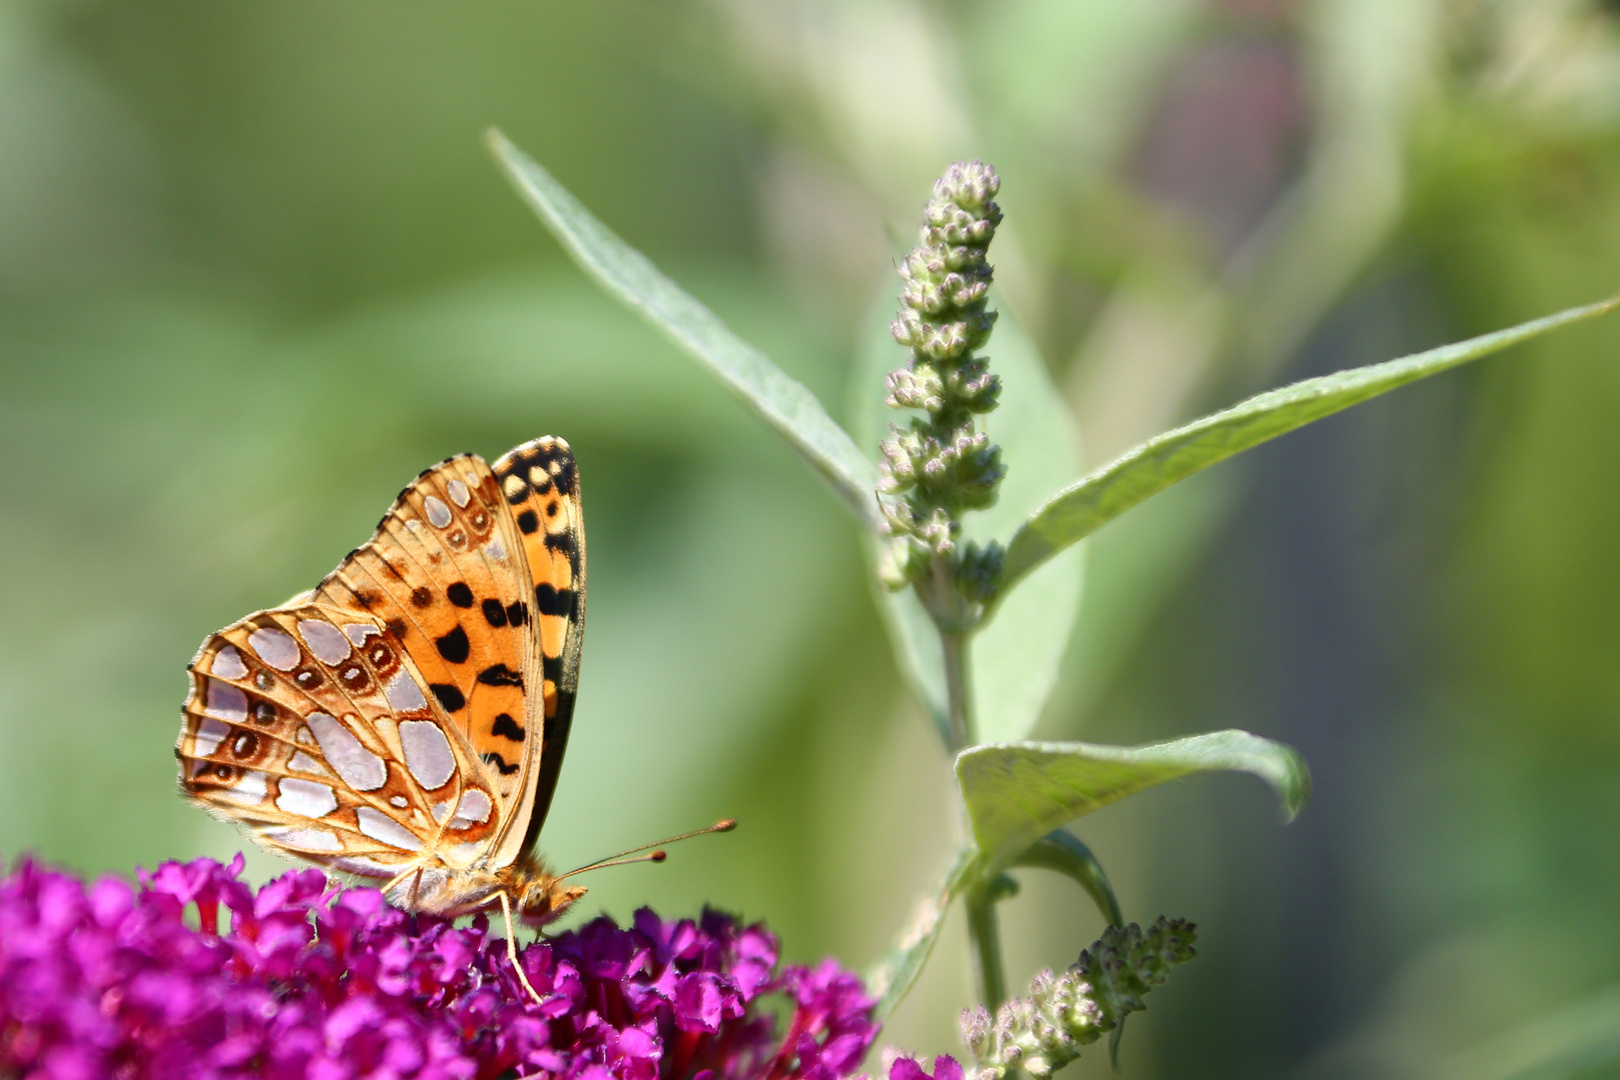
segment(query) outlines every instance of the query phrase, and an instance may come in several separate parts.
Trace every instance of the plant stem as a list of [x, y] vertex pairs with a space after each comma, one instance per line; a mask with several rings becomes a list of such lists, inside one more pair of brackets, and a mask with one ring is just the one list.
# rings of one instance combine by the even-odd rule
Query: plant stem
[[980, 1004], [993, 1015], [1006, 998], [1006, 990], [1001, 958], [998, 921], [992, 890], [983, 883], [964, 898], [975, 974], [975, 986]]
[[974, 744], [975, 734], [971, 706], [971, 688], [969, 665], [970, 633], [962, 630], [949, 630], [940, 626], [939, 631], [943, 650], [944, 670], [947, 688], [951, 743], [950, 751], [954, 754]]
[[[973, 956], [977, 996], [981, 1005], [993, 1014], [1006, 997], [997, 914], [995, 907], [997, 896], [991, 882], [981, 881], [965, 897], [971, 951]], [[953, 754], [974, 744], [977, 736], [972, 711], [970, 664], [969, 660], [972, 629], [936, 616], [935, 624], [940, 636], [943, 653]], [[942, 559], [935, 567], [944, 565]]]

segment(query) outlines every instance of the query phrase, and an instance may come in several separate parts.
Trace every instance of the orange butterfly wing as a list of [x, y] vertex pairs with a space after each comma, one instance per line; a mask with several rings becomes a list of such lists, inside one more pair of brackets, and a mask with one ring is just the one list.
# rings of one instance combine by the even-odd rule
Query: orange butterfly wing
[[191, 665], [193, 688], [184, 708], [185, 722], [177, 749], [183, 789], [217, 815], [245, 826], [258, 841], [291, 856], [368, 877], [386, 878], [430, 855], [449, 868], [469, 866], [492, 844], [498, 822], [493, 790], [483, 767], [446, 716], [426, 697], [419, 671], [376, 620], [362, 613], [305, 603], [254, 614], [208, 638]]
[[567, 442], [551, 437], [534, 440], [503, 455], [492, 467], [522, 540], [530, 581], [541, 679], [536, 711], [542, 719], [543, 737], [527, 821], [519, 831], [522, 837], [512, 854], [532, 848], [549, 809], [565, 754], [577, 692], [585, 612], [586, 584], [585, 539], [577, 466]]
[[196, 659], [179, 747], [182, 787], [212, 811], [248, 826], [256, 838], [295, 857], [370, 876], [387, 876], [394, 866], [425, 866], [434, 871], [507, 866], [534, 840], [549, 805], [566, 742], [577, 682], [583, 623], [584, 549], [577, 471], [567, 443], [549, 436], [518, 447], [490, 467], [474, 454], [451, 458], [424, 472], [401, 493], [368, 543], [355, 551], [311, 593], [273, 611], [258, 613], [208, 639]]

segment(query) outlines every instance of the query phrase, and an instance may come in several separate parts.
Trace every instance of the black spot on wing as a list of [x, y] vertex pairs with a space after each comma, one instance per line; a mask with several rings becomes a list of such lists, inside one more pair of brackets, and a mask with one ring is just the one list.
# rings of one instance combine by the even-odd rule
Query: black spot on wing
[[462, 608], [470, 608], [475, 600], [469, 587], [463, 582], [455, 582], [446, 588], [446, 596], [454, 606]]
[[520, 626], [528, 621], [527, 604], [521, 601], [515, 601], [506, 607], [506, 621], [513, 626]]
[[505, 760], [499, 753], [487, 752], [481, 755], [483, 761], [493, 766], [503, 775], [511, 775], [519, 770], [519, 764], [507, 764]]
[[470, 642], [464, 630], [458, 625], [454, 630], [436, 639], [435, 643], [438, 651], [444, 659], [453, 663], [464, 663], [470, 655]]
[[537, 613], [543, 615], [559, 615], [572, 617], [575, 610], [575, 593], [569, 589], [558, 589], [549, 583], [543, 582], [535, 586], [535, 608]]
[[523, 684], [521, 674], [513, 671], [503, 663], [498, 663], [490, 666], [479, 673], [477, 680], [481, 684], [493, 686], [513, 686], [521, 688]]
[[496, 717], [492, 727], [492, 734], [504, 737], [513, 741], [522, 742], [525, 738], [525, 732], [508, 713], [500, 713]]
[[457, 687], [447, 684], [430, 684], [430, 688], [442, 707], [448, 712], [453, 713], [463, 708], [466, 702], [464, 697]]
[[539, 527], [539, 521], [538, 516], [533, 509], [526, 509], [517, 516], [517, 523], [522, 533], [527, 534], [533, 534]]
[[411, 591], [411, 600], [414, 605], [419, 608], [429, 606], [432, 602], [432, 594], [426, 587], [418, 586]]
[[563, 553], [572, 557], [575, 545], [572, 535], [568, 533], [548, 533], [545, 539], [545, 546], [550, 550]]
[[542, 655], [542, 670], [544, 678], [556, 684], [560, 684], [562, 677], [562, 657], [546, 656]]
[[483, 600], [481, 606], [482, 612], [489, 625], [497, 628], [508, 625], [507, 609], [501, 605], [499, 601], [492, 598]]

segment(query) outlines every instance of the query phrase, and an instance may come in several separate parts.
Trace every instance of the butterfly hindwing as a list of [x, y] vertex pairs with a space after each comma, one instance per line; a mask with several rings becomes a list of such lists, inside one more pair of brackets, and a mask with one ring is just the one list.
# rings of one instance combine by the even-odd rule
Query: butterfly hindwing
[[207, 639], [191, 667], [192, 687], [179, 746], [183, 788], [211, 810], [248, 828], [260, 841], [291, 856], [366, 877], [385, 878], [429, 852], [444, 865], [468, 865], [491, 846], [496, 831], [495, 804], [479, 763], [450, 719], [427, 698], [419, 671], [382, 624], [368, 614], [304, 603], [255, 614]]
[[585, 611], [586, 570], [582, 507], [577, 466], [569, 445], [558, 437], [542, 437], [513, 449], [493, 463], [493, 472], [524, 552], [536, 631], [534, 663], [540, 692], [531, 701], [531, 711], [542, 727], [542, 748], [527, 805], [528, 819], [514, 824], [513, 834], [501, 848], [515, 854], [532, 846], [546, 817], [564, 757], [577, 693]]

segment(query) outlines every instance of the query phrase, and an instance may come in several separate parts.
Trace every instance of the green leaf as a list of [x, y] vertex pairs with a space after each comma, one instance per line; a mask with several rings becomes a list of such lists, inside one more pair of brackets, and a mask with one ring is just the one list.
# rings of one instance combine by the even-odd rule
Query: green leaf
[[803, 455], [868, 526], [876, 526], [876, 469], [808, 389], [782, 372], [768, 357], [733, 333], [715, 314], [661, 273], [647, 258], [617, 237], [545, 170], [510, 143], [497, 129], [485, 133], [488, 146], [510, 181], [581, 267], [612, 295], [653, 324], [700, 361]]
[[985, 875], [999, 871], [1032, 847], [1039, 838], [1090, 812], [1149, 787], [1194, 773], [1227, 770], [1246, 771], [1263, 778], [1275, 789], [1290, 820], [1303, 805], [1309, 793], [1309, 774], [1303, 758], [1290, 747], [1235, 729], [1136, 747], [1124, 747], [1073, 742], [1017, 742], [978, 746], [960, 753], [955, 768], [979, 849], [985, 855]]
[[[1077, 549], [1039, 568], [1034, 587], [1007, 598], [999, 617], [974, 634], [971, 657], [976, 735], [979, 741], [1015, 739], [1031, 732], [1056, 683], [1079, 610], [1084, 555]], [[966, 515], [964, 537], [981, 542], [1008, 537], [1049, 492], [1080, 476], [1079, 436], [1070, 413], [1053, 384], [1035, 347], [1007, 311], [1002, 311], [986, 353], [1003, 386], [1000, 407], [980, 419], [981, 426], [1001, 448], [1008, 471], [994, 507]], [[886, 287], [868, 319], [850, 390], [852, 430], [873, 455], [890, 422], [907, 423], [910, 413], [885, 407], [885, 373], [907, 363], [907, 351], [892, 341], [887, 328], [896, 308], [897, 285]], [[911, 590], [880, 595], [879, 604], [904, 673], [943, 731], [948, 733], [942, 657], [937, 631]]]
[[1047, 834], [1010, 862], [1013, 868], [1041, 868], [1064, 874], [1077, 882], [1089, 895], [1110, 924], [1123, 929], [1125, 922], [1121, 907], [1103, 868], [1087, 845], [1065, 830], [1057, 829]]
[[1605, 314], [1620, 305], [1620, 296], [1597, 303], [1578, 307], [1489, 334], [1393, 360], [1307, 380], [1263, 394], [1145, 442], [1052, 497], [1023, 524], [1009, 546], [1001, 587], [1004, 591], [1059, 552], [1139, 502], [1193, 474], [1249, 448], [1388, 391], [1479, 358], [1566, 325]]
[[885, 956], [866, 973], [865, 982], [869, 993], [877, 999], [876, 1018], [879, 1023], [886, 1021], [912, 986], [932, 951], [944, 922], [944, 918], [950, 904], [976, 876], [972, 872], [979, 853], [970, 845], [959, 852], [937, 889], [921, 898], [911, 918]]

